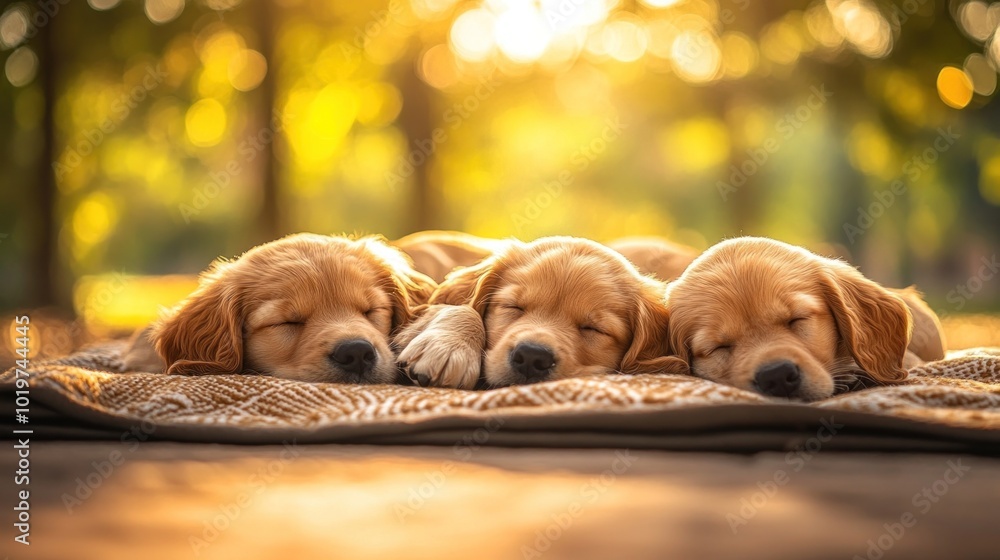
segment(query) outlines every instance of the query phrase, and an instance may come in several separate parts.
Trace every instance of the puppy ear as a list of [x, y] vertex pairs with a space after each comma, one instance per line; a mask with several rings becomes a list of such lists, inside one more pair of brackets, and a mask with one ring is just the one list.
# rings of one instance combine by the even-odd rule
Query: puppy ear
[[904, 380], [908, 375], [902, 365], [912, 327], [911, 315], [904, 302], [898, 297], [876, 283], [866, 278], [854, 268], [838, 262], [823, 272], [823, 281], [826, 298], [835, 318], [840, 335], [858, 366], [878, 383], [889, 384]]
[[202, 276], [199, 288], [175, 309], [172, 315], [158, 325], [153, 334], [157, 352], [167, 365], [167, 373], [187, 375], [241, 373], [243, 365], [243, 309], [235, 286], [224, 277], [235, 264], [220, 262], [215, 264]]
[[427, 303], [437, 286], [435, 282], [428, 277], [414, 270], [395, 271], [390, 274], [391, 278], [390, 296], [393, 303], [393, 314], [391, 332], [395, 333], [399, 328], [406, 326]]
[[669, 313], [665, 304], [661, 300], [663, 293], [662, 285], [657, 284], [645, 287], [639, 298], [638, 310], [634, 322], [632, 343], [622, 359], [621, 371], [626, 374], [649, 373], [667, 373], [690, 374], [689, 366], [685, 360], [674, 355], [670, 340]]
[[497, 265], [498, 257], [494, 256], [488, 258], [473, 266], [457, 269], [448, 274], [431, 298], [430, 304], [465, 305], [470, 305], [483, 317], [488, 306], [488, 299], [498, 282]]

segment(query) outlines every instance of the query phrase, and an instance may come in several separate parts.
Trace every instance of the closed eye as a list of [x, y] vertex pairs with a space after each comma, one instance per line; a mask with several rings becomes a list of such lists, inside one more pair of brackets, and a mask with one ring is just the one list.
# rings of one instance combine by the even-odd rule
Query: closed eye
[[790, 329], [798, 325], [802, 325], [804, 321], [808, 320], [808, 317], [796, 317], [788, 320], [787, 325]]
[[271, 325], [272, 328], [287, 327], [299, 327], [304, 325], [306, 321], [300, 320], [296, 321], [287, 321]]
[[501, 304], [500, 307], [501, 309], [513, 312], [520, 313], [524, 313], [525, 311], [523, 307], [513, 304]]
[[365, 311], [364, 314], [366, 317], [370, 317], [380, 312], [387, 311], [390, 309], [383, 307], [374, 307]]
[[721, 353], [728, 352], [732, 350], [732, 345], [728, 344], [722, 344], [724, 345], [719, 345], [713, 348], [706, 353], [706, 356], [711, 356], [717, 353]]
[[600, 329], [592, 325], [586, 324], [580, 326], [580, 331], [586, 334], [588, 333], [593, 334], [606, 335], [606, 333]]

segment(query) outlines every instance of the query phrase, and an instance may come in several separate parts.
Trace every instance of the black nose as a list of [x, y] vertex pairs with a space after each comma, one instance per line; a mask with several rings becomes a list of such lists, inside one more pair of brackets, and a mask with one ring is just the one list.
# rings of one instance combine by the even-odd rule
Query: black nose
[[374, 366], [376, 358], [375, 348], [365, 340], [356, 339], [346, 341], [337, 345], [328, 357], [337, 367], [345, 372], [358, 375], [365, 375], [371, 372]]
[[539, 381], [549, 374], [555, 365], [555, 356], [549, 348], [538, 344], [530, 343], [519, 343], [510, 354], [510, 364], [515, 371], [523, 376], [529, 381]]
[[797, 365], [789, 361], [781, 361], [766, 364], [760, 367], [755, 374], [755, 383], [759, 391], [766, 395], [785, 397], [791, 397], [796, 393], [801, 383], [800, 371]]

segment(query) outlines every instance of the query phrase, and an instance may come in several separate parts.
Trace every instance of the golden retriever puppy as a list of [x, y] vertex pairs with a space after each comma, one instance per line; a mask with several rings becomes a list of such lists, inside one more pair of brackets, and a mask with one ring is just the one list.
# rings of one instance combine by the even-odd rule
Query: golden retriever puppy
[[438, 283], [442, 282], [446, 275], [456, 268], [470, 266], [506, 247], [508, 242], [494, 239], [484, 238], [461, 232], [451, 231], [428, 230], [412, 234], [390, 243], [407, 254], [413, 262], [416, 270], [428, 276]]
[[[390, 345], [391, 337], [413, 318], [416, 305], [426, 303], [437, 284], [413, 269], [403, 254], [373, 236], [356, 239], [308, 234], [297, 234], [253, 248], [235, 261], [218, 260], [201, 276], [200, 287], [147, 333], [169, 374], [215, 374], [253, 372], [302, 381], [353, 383], [392, 383], [397, 377], [396, 359]], [[141, 343], [130, 354], [142, 356]]]
[[[908, 374], [903, 365], [911, 332], [912, 316], [902, 297], [870, 280], [844, 262], [819, 256], [801, 248], [765, 238], [742, 237], [721, 242], [697, 258], [678, 280], [669, 286], [667, 301], [671, 319], [672, 347], [688, 358], [694, 375], [767, 395], [810, 401], [822, 399], [865, 383], [890, 384], [904, 380]], [[920, 297], [910, 290], [906, 297]]]
[[681, 275], [699, 253], [696, 249], [678, 244], [661, 237], [625, 237], [606, 243], [609, 247], [626, 257], [641, 273], [652, 275], [663, 281], [672, 281]]
[[640, 274], [624, 257], [604, 246], [588, 240], [568, 237], [550, 237], [527, 243], [513, 241], [505, 248], [474, 266], [451, 272], [433, 295], [429, 312], [403, 331], [396, 344], [402, 349], [399, 360], [420, 385], [474, 388], [482, 372], [485, 384], [490, 387], [530, 383], [598, 373], [687, 372], [687, 363], [671, 354], [668, 335], [669, 317], [662, 299], [665, 285]]

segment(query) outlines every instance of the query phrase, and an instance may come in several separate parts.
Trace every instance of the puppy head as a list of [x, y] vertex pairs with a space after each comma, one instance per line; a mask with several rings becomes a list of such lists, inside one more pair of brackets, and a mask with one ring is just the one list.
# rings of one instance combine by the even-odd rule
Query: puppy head
[[426, 301], [435, 284], [410, 268], [405, 258], [375, 238], [350, 239], [299, 233], [252, 249], [235, 261], [217, 261], [201, 278], [200, 287], [156, 327], [153, 337], [158, 352], [167, 364], [169, 374], [237, 373], [248, 370], [296, 380], [324, 382], [387, 383], [395, 379], [395, 363], [388, 341], [392, 333], [411, 319], [413, 307]]
[[487, 335], [484, 375], [488, 384], [495, 386], [535, 382], [596, 373], [659, 371], [687, 371], [685, 362], [670, 355], [667, 312], [662, 300], [662, 285], [639, 274], [623, 257], [603, 246], [583, 239], [555, 237], [528, 243], [513, 242], [506, 248], [475, 266], [456, 271], [447, 277], [432, 299], [432, 303], [469, 304], [483, 317]]
[[901, 365], [909, 337], [910, 314], [900, 299], [840, 261], [820, 257], [803, 249], [765, 238], [739, 238], [720, 243], [699, 257], [668, 290], [672, 346], [682, 353], [687, 353], [694, 375], [765, 394], [809, 401], [825, 398], [848, 388], [862, 377], [881, 383], [895, 383], [907, 377]]

